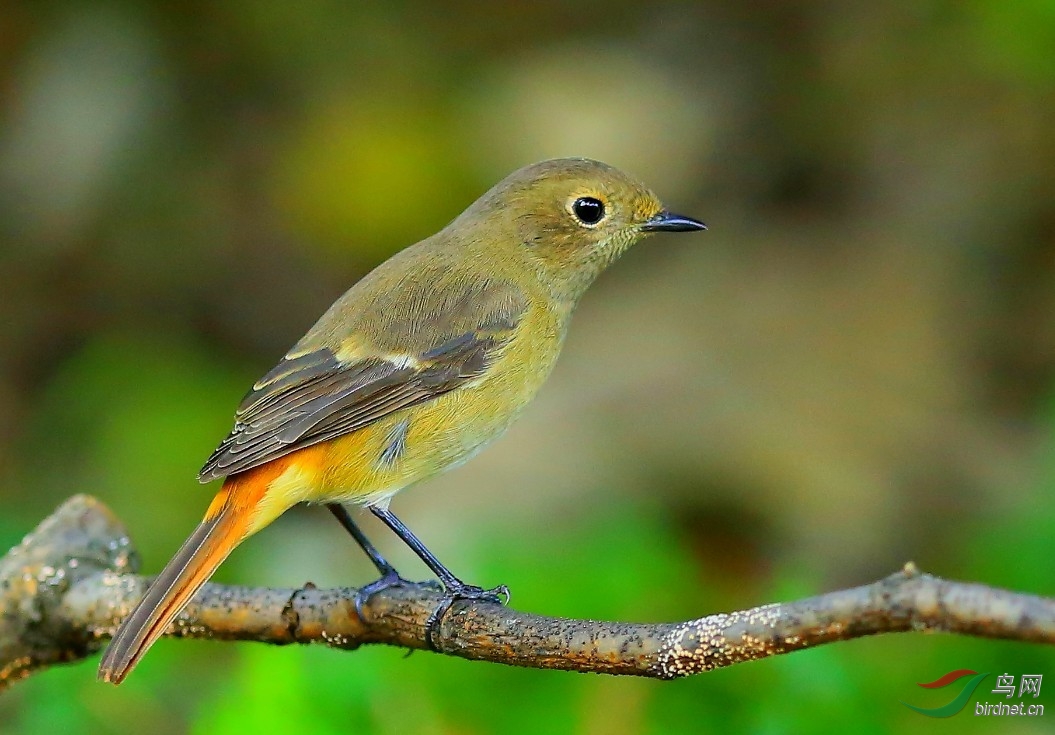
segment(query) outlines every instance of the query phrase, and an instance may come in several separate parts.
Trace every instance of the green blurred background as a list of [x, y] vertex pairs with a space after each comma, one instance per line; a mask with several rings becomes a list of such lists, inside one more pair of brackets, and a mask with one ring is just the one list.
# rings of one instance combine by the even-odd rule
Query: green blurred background
[[[353, 3], [350, 2], [7, 2], [0, 11], [0, 550], [9, 547], [71, 493], [94, 493], [126, 521], [149, 572], [157, 571], [198, 520], [215, 489], [197, 485], [194, 473], [228, 429], [236, 402], [342, 291], [389, 254], [433, 232], [514, 167], [564, 154], [596, 157], [638, 174], [674, 209], [705, 219], [712, 230], [696, 237], [656, 237], [629, 253], [586, 297], [552, 380], [507, 437], [465, 467], [399, 496], [393, 507], [455, 571], [479, 585], [509, 584], [516, 608], [542, 613], [636, 620], [676, 620], [869, 582], [914, 559], [927, 572], [1051, 595], [1055, 536], [1055, 1], [814, 2]], [[909, 634], [851, 642], [671, 683], [524, 670], [378, 647], [352, 652], [162, 640], [122, 688], [95, 683], [94, 660], [36, 675], [0, 698], [0, 733], [601, 733], [881, 731], [1038, 732], [1055, 714], [1055, 654], [1041, 647]], [[353, 585], [371, 580], [374, 570], [323, 509], [298, 508], [237, 551], [217, 579], [256, 585]], [[1047, 719], [986, 722], [967, 711], [947, 721], [928, 720], [897, 703], [939, 706], [953, 695], [916, 688], [954, 668], [1051, 676], [1038, 701], [1052, 710]], [[426, 573], [388, 532], [363, 524], [409, 577]], [[998, 701], [989, 678], [974, 700]]]

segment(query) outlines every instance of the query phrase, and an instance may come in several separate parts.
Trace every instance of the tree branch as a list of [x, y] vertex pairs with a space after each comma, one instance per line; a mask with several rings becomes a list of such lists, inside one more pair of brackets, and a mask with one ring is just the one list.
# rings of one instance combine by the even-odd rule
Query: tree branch
[[[486, 602], [456, 602], [444, 618], [436, 638], [437, 649], [445, 654], [512, 665], [670, 679], [831, 642], [881, 633], [916, 631], [956, 633], [980, 637], [1055, 644], [1055, 600], [968, 583], [951, 582], [920, 572], [910, 563], [903, 570], [875, 583], [801, 600], [669, 624], [641, 624], [562, 619], [529, 614]], [[120, 521], [100, 502], [84, 494], [72, 497], [0, 560], [0, 690], [48, 665], [79, 660], [98, 651], [146, 589], [149, 579], [137, 575], [138, 557]], [[389, 589], [370, 597], [361, 620], [354, 609], [354, 589], [267, 589], [207, 584], [167, 631], [168, 636], [258, 641], [276, 644], [323, 642], [335, 648], [352, 649], [367, 643], [382, 643], [414, 649], [425, 648], [425, 622], [443, 596], [433, 585], [421, 584]]]

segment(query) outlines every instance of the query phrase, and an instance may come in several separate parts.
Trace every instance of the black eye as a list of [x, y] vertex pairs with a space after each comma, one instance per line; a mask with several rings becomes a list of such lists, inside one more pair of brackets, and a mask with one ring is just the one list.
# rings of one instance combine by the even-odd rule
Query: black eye
[[594, 225], [604, 218], [605, 214], [604, 204], [596, 198], [588, 197], [581, 197], [576, 199], [572, 206], [572, 211], [577, 218], [583, 223], [587, 225]]

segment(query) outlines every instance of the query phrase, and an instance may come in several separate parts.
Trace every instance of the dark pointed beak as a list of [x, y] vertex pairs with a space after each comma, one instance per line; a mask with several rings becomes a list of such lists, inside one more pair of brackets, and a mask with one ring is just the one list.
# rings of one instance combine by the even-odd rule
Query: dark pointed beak
[[705, 224], [693, 218], [672, 213], [664, 210], [659, 213], [643, 224], [640, 229], [644, 232], [680, 232], [706, 230], [707, 228]]

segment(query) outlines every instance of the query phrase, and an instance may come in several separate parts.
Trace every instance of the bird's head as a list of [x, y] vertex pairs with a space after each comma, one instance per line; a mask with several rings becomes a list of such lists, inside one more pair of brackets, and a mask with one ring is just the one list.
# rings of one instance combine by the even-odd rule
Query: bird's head
[[530, 165], [515, 171], [485, 194], [451, 225], [472, 231], [472, 240], [487, 247], [509, 248], [512, 255], [525, 256], [537, 265], [540, 275], [559, 293], [574, 300], [578, 298], [600, 272], [642, 237], [655, 232], [681, 232], [707, 229], [701, 221], [669, 212], [648, 188], [622, 171], [601, 162], [580, 158], [550, 160]]

